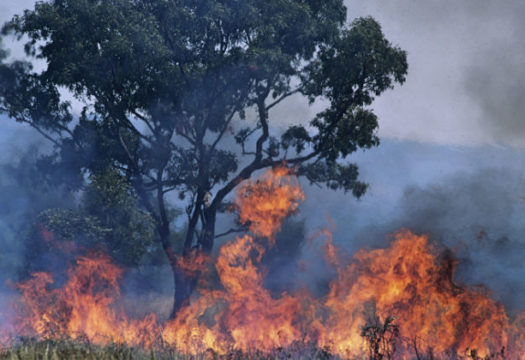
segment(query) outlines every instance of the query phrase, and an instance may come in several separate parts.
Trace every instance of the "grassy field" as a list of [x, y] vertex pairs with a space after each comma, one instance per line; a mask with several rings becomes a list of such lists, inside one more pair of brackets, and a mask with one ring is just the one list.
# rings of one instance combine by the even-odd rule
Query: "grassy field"
[[82, 359], [95, 360], [197, 360], [273, 360], [295, 359], [300, 360], [323, 360], [336, 359], [325, 350], [313, 348], [293, 348], [285, 350], [279, 349], [269, 354], [257, 353], [242, 353], [234, 351], [226, 355], [218, 355], [210, 351], [202, 354], [190, 356], [181, 355], [169, 349], [150, 351], [122, 346], [117, 344], [101, 347], [85, 342], [66, 340], [57, 341], [53, 340], [39, 341], [24, 339], [17, 344], [0, 350], [0, 360], [57, 360], [67, 359], [78, 360]]

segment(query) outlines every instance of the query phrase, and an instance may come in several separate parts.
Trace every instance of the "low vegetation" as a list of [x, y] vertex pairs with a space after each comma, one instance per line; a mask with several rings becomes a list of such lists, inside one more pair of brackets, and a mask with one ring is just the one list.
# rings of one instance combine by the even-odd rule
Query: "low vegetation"
[[102, 347], [85, 341], [59, 340], [48, 340], [38, 341], [34, 339], [21, 339], [19, 343], [10, 347], [0, 350], [0, 360], [57, 360], [62, 359], [83, 360], [206, 360], [224, 359], [235, 360], [297, 359], [302, 360], [313, 359], [320, 360], [337, 359], [326, 350], [304, 345], [294, 346], [288, 349], [277, 349], [271, 353], [264, 353], [257, 351], [250, 353], [244, 353], [237, 351], [232, 351], [226, 355], [219, 355], [210, 350], [201, 354], [189, 356], [180, 354], [172, 349], [166, 348], [151, 351], [114, 344]]
[[[311, 345], [297, 344], [286, 349], [279, 348], [270, 353], [266, 353], [258, 351], [247, 353], [233, 350], [225, 355], [220, 355], [210, 350], [201, 354], [191, 355], [183, 355], [168, 347], [161, 347], [156, 350], [146, 350], [118, 344], [113, 344], [105, 346], [98, 346], [87, 341], [63, 339], [59, 340], [40, 340], [24, 338], [7, 348], [0, 349], [0, 360], [60, 360], [64, 359], [73, 360], [189, 360], [282, 360], [286, 359], [303, 360], [339, 360], [340, 358], [331, 354], [329, 348], [321, 349]], [[416, 349], [412, 359], [419, 360], [506, 360], [504, 349], [499, 353], [484, 357], [479, 357], [476, 350], [471, 349], [466, 351], [464, 356], [447, 355], [437, 356], [430, 351], [423, 354]], [[372, 346], [375, 342], [369, 342], [370, 347], [368, 355], [354, 360], [389, 360], [397, 359], [391, 343], [386, 343], [395, 339], [389, 336], [387, 341], [381, 334], [376, 334], [379, 342], [384, 344], [380, 346]], [[381, 325], [381, 329], [387, 329], [386, 333], [392, 334], [392, 319], [390, 318]], [[370, 326], [362, 330], [367, 333], [366, 338], [370, 341], [371, 333]], [[387, 347], [390, 351], [382, 352]]]

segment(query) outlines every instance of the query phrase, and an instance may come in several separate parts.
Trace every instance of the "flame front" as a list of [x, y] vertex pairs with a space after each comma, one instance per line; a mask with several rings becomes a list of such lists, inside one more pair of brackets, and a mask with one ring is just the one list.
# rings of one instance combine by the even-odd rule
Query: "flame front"
[[[361, 357], [371, 349], [364, 329], [370, 329], [388, 319], [398, 332], [392, 343], [395, 358], [412, 359], [416, 351], [422, 354], [431, 349], [435, 356], [467, 357], [471, 348], [481, 357], [504, 353], [508, 358], [525, 360], [525, 313], [510, 321], [502, 305], [491, 299], [486, 291], [456, 284], [453, 280], [455, 262], [452, 256], [438, 253], [425, 236], [416, 235], [407, 230], [398, 232], [388, 248], [357, 252], [351, 259], [345, 259], [332, 243], [330, 233], [325, 231], [325, 262], [337, 271], [337, 277], [330, 283], [328, 295], [317, 299], [305, 290], [294, 293], [283, 293], [276, 298], [263, 286], [264, 270], [260, 260], [268, 246], [273, 246], [283, 220], [297, 208], [304, 195], [296, 179], [288, 169], [280, 168], [265, 173], [258, 180], [245, 182], [237, 192], [236, 204], [239, 209], [240, 222], [248, 225], [249, 233], [222, 246], [215, 260], [205, 259], [197, 265], [202, 270], [206, 263], [215, 262], [200, 276], [210, 281], [201, 281], [189, 305], [180, 310], [175, 319], [161, 324], [153, 314], [139, 320], [129, 318], [118, 304], [120, 293], [118, 284], [123, 272], [105, 256], [98, 254], [79, 258], [69, 272], [67, 281], [62, 287], [54, 288], [52, 275], [37, 272], [30, 280], [17, 285], [21, 295], [15, 322], [16, 335], [37, 336], [41, 338], [86, 337], [94, 343], [103, 344], [113, 342], [152, 347], [161, 341], [186, 354], [199, 354], [211, 349], [218, 354], [226, 354], [232, 349], [244, 351], [258, 350], [269, 351], [299, 343], [307, 343], [329, 348], [333, 353], [346, 358]], [[218, 277], [221, 286], [213, 285], [212, 276]], [[195, 268], [188, 262], [188, 272]]]
[[63, 287], [49, 290], [49, 285], [53, 284], [53, 279], [51, 275], [46, 273], [35, 273], [29, 281], [16, 285], [21, 292], [22, 302], [18, 309], [16, 324], [19, 334], [30, 336], [38, 336], [44, 338], [59, 338], [70, 337], [74, 339], [81, 337], [97, 343], [107, 343], [112, 342], [136, 345], [150, 346], [154, 338], [152, 335], [156, 329], [156, 317], [152, 314], [141, 320], [129, 320], [121, 308], [117, 307], [115, 303], [120, 299], [120, 291], [118, 281], [122, 274], [122, 270], [115, 266], [107, 256], [100, 254], [92, 254], [85, 257], [81, 257], [76, 260], [76, 266], [69, 271], [68, 280]]

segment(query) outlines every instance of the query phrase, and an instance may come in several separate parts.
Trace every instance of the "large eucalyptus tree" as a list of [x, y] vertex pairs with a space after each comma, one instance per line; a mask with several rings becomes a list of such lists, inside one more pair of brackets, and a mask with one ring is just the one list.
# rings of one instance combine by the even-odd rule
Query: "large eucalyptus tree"
[[[358, 180], [358, 168], [347, 159], [355, 150], [378, 145], [376, 117], [369, 107], [375, 97], [398, 83], [404, 82], [407, 69], [406, 54], [386, 40], [378, 23], [373, 18], [359, 18], [350, 23], [346, 19], [347, 10], [340, 0], [49, 0], [36, 2], [35, 8], [15, 17], [3, 27], [4, 35], [13, 34], [24, 40], [27, 56], [44, 60], [47, 65], [43, 72], [35, 72], [28, 62], [3, 63], [0, 68], [0, 110], [14, 119], [31, 125], [56, 146], [55, 162], [84, 173], [97, 173], [109, 167], [117, 170], [128, 179], [142, 206], [154, 218], [160, 241], [174, 273], [175, 285], [174, 313], [187, 301], [195, 282], [179, 266], [180, 259], [195, 251], [209, 253], [214, 246], [216, 217], [231, 191], [258, 170], [285, 163], [295, 166], [299, 175], [331, 189], [342, 189], [360, 197], [367, 186]], [[289, 118], [286, 123], [295, 123], [278, 137], [271, 136], [272, 128], [283, 119], [274, 116], [274, 110], [290, 99], [301, 95], [311, 102], [320, 100], [327, 106], [311, 119]], [[178, 252], [171, 239], [169, 205], [165, 197], [171, 192], [176, 193], [187, 208], [188, 224], [184, 243]], [[61, 89], [68, 89], [84, 106], [80, 116], [72, 116], [70, 104], [61, 100]]]

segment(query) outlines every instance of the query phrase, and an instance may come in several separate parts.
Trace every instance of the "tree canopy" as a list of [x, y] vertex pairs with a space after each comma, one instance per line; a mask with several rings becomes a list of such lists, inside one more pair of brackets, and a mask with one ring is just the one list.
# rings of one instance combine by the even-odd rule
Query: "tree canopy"
[[[369, 106], [374, 98], [397, 83], [403, 83], [407, 70], [406, 52], [392, 45], [384, 36], [380, 26], [373, 18], [359, 18], [350, 23], [346, 21], [347, 10], [341, 0], [105, 0], [50, 0], [37, 2], [34, 8], [12, 18], [3, 28], [3, 34], [15, 34], [25, 41], [26, 55], [45, 60], [47, 67], [41, 72], [34, 71], [29, 62], [3, 63], [0, 67], [0, 110], [16, 120], [30, 125], [55, 144], [56, 150], [52, 162], [59, 168], [75, 169], [78, 176], [70, 181], [80, 186], [88, 174], [99, 176], [110, 167], [126, 180], [156, 225], [161, 242], [175, 273], [177, 308], [185, 301], [192, 287], [177, 274], [177, 254], [170, 239], [169, 193], [174, 192], [186, 210], [188, 225], [182, 256], [194, 251], [210, 252], [214, 244], [216, 215], [233, 189], [260, 169], [286, 163], [311, 182], [362, 196], [367, 186], [358, 180], [358, 168], [347, 160], [354, 151], [378, 145], [377, 118]], [[327, 106], [311, 119], [293, 118], [294, 124], [277, 137], [272, 130], [281, 120], [271, 115], [276, 108], [294, 96], [303, 96], [312, 103], [321, 99]], [[67, 89], [84, 106], [76, 116], [62, 95]]]

